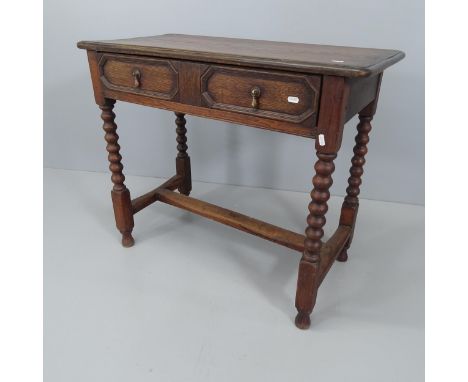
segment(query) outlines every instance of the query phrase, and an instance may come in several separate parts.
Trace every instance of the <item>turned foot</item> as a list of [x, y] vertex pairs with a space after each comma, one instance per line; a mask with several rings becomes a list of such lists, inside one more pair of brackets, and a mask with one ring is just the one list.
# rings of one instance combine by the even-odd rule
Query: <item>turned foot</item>
[[131, 247], [133, 246], [135, 242], [134, 238], [133, 238], [131, 233], [123, 233], [122, 236], [122, 246], [125, 247]]
[[307, 217], [307, 227], [305, 231], [304, 250], [299, 266], [296, 296], [296, 301], [295, 305], [298, 311], [295, 321], [296, 326], [301, 329], [307, 329], [310, 325], [310, 314], [312, 313], [316, 300], [318, 288], [320, 284], [319, 275], [320, 268], [323, 228], [326, 222], [325, 215], [328, 209], [327, 201], [330, 197], [329, 189], [333, 182], [331, 175], [334, 170], [334, 165], [333, 161], [336, 157], [336, 154], [326, 154], [317, 152], [318, 160], [315, 165], [316, 175], [312, 178], [312, 183], [314, 187], [310, 195], [312, 199], [308, 206], [309, 214]]
[[340, 253], [336, 259], [337, 261], [342, 262], [346, 262], [348, 259], [347, 248], [343, 248], [343, 249]]
[[369, 134], [372, 128], [371, 123], [372, 117], [375, 110], [369, 106], [359, 113], [359, 123], [357, 127], [358, 133], [355, 138], [355, 145], [353, 150], [354, 154], [351, 161], [350, 176], [348, 180], [348, 186], [346, 190], [347, 194], [342, 205], [340, 220], [340, 225], [351, 227], [351, 232], [348, 240], [345, 246], [336, 259], [337, 261], [344, 262], [348, 261], [348, 255], [347, 251], [352, 243], [359, 205], [359, 201], [358, 196], [360, 193], [361, 178], [364, 172], [363, 167], [366, 161], [365, 156], [367, 153], [367, 145], [369, 141]]
[[295, 324], [299, 329], [303, 329], [304, 330], [309, 328], [311, 323], [309, 314], [304, 312], [299, 312], [296, 317], [295, 320]]
[[105, 139], [107, 143], [108, 159], [110, 163], [109, 168], [112, 174], [111, 179], [113, 183], [113, 187], [111, 194], [116, 224], [117, 228], [122, 234], [122, 245], [125, 247], [130, 247], [134, 245], [134, 240], [131, 234], [134, 224], [132, 205], [129, 191], [124, 184], [125, 178], [123, 172], [123, 166], [121, 162], [120, 147], [118, 143], [117, 125], [114, 123], [115, 115], [113, 111], [115, 100], [107, 99], [105, 103], [100, 106], [102, 112], [101, 117], [104, 121], [103, 128], [105, 132]]

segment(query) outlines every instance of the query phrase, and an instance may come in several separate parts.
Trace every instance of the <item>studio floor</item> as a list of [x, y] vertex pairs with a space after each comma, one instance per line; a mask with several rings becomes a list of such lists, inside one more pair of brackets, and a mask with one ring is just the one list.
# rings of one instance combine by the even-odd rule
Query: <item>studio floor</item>
[[[160, 382], [303, 381], [416, 382], [424, 380], [424, 207], [362, 199], [354, 240], [348, 263], [335, 263], [321, 286], [309, 331], [301, 331], [294, 326], [295, 309], [294, 302], [299, 253], [164, 204], [156, 203], [135, 215], [135, 245], [131, 248], [123, 248], [115, 226], [110, 198], [110, 175], [99, 173], [44, 169], [44, 382]], [[217, 204], [298, 232], [303, 232], [309, 194], [302, 193], [194, 182], [192, 196]], [[126, 182], [134, 198], [156, 187], [163, 179], [128, 176]], [[326, 233], [330, 235], [337, 224], [342, 198], [334, 197], [330, 200]]]

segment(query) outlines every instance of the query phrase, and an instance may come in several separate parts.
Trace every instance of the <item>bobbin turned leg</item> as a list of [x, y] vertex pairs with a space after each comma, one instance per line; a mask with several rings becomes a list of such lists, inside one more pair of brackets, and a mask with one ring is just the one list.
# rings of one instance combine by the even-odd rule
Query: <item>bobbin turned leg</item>
[[191, 179], [191, 173], [190, 158], [187, 152], [188, 147], [186, 143], [187, 139], [186, 134], [187, 130], [185, 126], [186, 122], [185, 117], [184, 119], [185, 114], [176, 112], [176, 119], [175, 121], [177, 126], [176, 131], [177, 136], [176, 140], [178, 144], [177, 147], [178, 153], [176, 159], [176, 174], [182, 176], [183, 180], [178, 189], [180, 193], [188, 196], [192, 188]]
[[333, 154], [317, 153], [318, 159], [315, 165], [316, 175], [313, 177], [312, 182], [314, 187], [311, 193], [312, 201], [308, 205], [309, 213], [307, 220], [307, 227], [305, 233], [304, 250], [299, 267], [296, 297], [296, 307], [298, 311], [295, 321], [296, 326], [301, 329], [307, 329], [310, 325], [310, 315], [315, 304], [319, 283], [320, 253], [322, 246], [323, 228], [326, 222], [325, 215], [328, 209], [327, 201], [329, 200], [330, 196], [329, 190], [333, 182], [331, 175], [335, 168], [333, 162], [337, 155]]
[[122, 233], [122, 245], [125, 247], [130, 247], [134, 244], [134, 240], [131, 234], [134, 226], [133, 214], [131, 202], [130, 193], [124, 184], [125, 178], [122, 172], [123, 166], [121, 163], [120, 147], [118, 143], [118, 136], [116, 132], [117, 126], [114, 121], [115, 115], [113, 111], [115, 100], [110, 99], [106, 99], [104, 104], [99, 106], [102, 111], [101, 117], [104, 122], [103, 127], [105, 134], [105, 139], [107, 143], [108, 159], [110, 163], [109, 168], [112, 174], [111, 179], [114, 185], [111, 193], [117, 229]]
[[352, 241], [357, 216], [359, 205], [359, 201], [358, 196], [360, 192], [361, 178], [364, 172], [363, 167], [365, 163], [365, 156], [367, 153], [367, 145], [369, 141], [369, 134], [372, 127], [371, 122], [376, 109], [370, 108], [366, 108], [359, 113], [359, 118], [360, 122], [357, 126], [358, 133], [355, 138], [354, 155], [351, 161], [352, 165], [350, 169], [350, 176], [348, 180], [348, 186], [346, 190], [347, 194], [342, 205], [340, 220], [340, 225], [346, 225], [351, 227], [351, 235], [343, 249], [336, 259], [342, 263], [348, 260], [348, 250]]

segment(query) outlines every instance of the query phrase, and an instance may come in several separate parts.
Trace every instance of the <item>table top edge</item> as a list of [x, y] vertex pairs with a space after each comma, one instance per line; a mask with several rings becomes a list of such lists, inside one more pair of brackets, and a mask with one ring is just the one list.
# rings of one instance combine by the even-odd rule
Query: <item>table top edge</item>
[[[155, 57], [176, 59], [201, 62], [233, 65], [255, 67], [288, 71], [302, 72], [313, 74], [332, 75], [346, 77], [368, 77], [379, 73], [399, 61], [405, 57], [405, 53], [398, 50], [391, 50], [387, 49], [382, 51], [388, 51], [389, 56], [369, 66], [326, 64], [306, 61], [259, 57], [245, 55], [207, 52], [199, 50], [173, 49], [169, 48], [139, 45], [133, 45], [114, 42], [120, 40], [98, 41], [85, 41], [77, 42], [77, 48], [93, 51], [110, 53], [133, 54]], [[356, 48], [359, 49], [367, 49], [372, 50], [371, 48]]]

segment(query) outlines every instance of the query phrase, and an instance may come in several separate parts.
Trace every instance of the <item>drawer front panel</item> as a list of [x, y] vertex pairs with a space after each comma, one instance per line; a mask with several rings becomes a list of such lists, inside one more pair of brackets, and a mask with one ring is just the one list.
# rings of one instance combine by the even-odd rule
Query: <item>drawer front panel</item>
[[101, 58], [99, 65], [101, 80], [106, 88], [110, 89], [149, 96], [164, 99], [171, 100], [175, 98], [179, 91], [177, 64], [173, 65], [172, 61], [149, 58], [104, 54]]
[[318, 107], [321, 77], [305, 75], [287, 74], [275, 72], [235, 68], [220, 66], [210, 66], [203, 74], [201, 80], [202, 101], [204, 105], [213, 108], [238, 112], [251, 115], [296, 123], [305, 123], [314, 126]]

